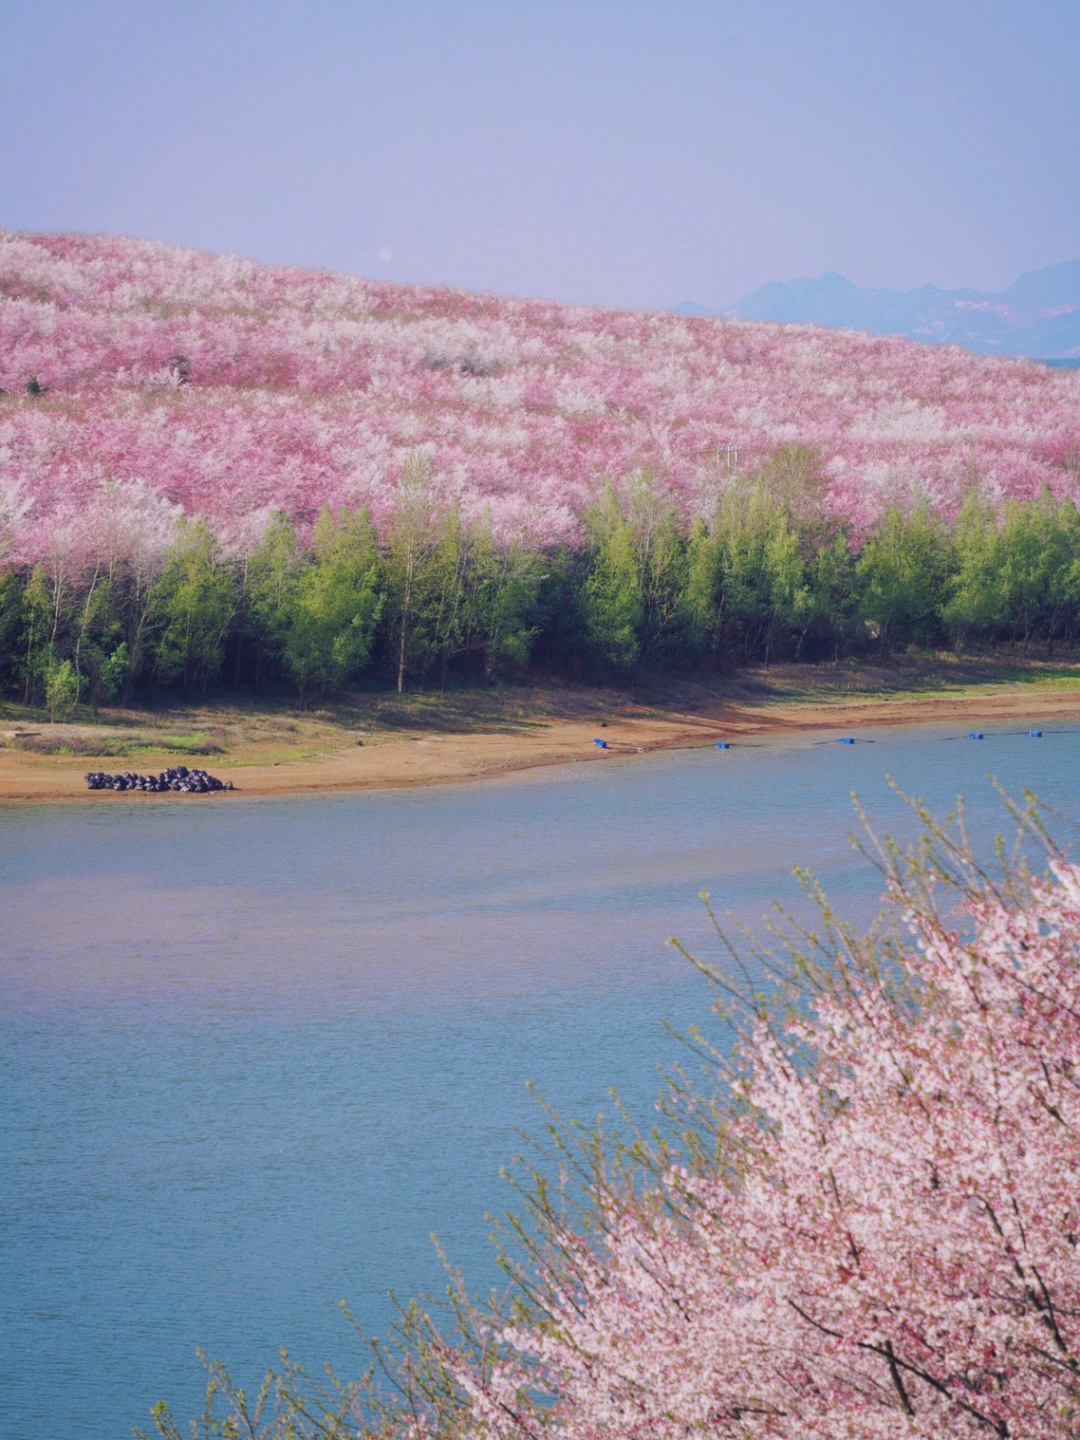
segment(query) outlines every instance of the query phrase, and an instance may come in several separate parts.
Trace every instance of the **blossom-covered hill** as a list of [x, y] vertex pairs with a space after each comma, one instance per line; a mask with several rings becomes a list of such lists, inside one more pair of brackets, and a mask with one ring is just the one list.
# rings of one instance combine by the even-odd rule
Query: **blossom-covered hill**
[[369, 504], [377, 525], [386, 519], [405, 465], [421, 451], [443, 493], [458, 500], [465, 515], [488, 512], [497, 536], [525, 535], [535, 543], [575, 540], [583, 511], [604, 486], [645, 470], [687, 514], [711, 511], [717, 491], [781, 444], [804, 443], [820, 451], [833, 509], [860, 535], [888, 500], [922, 496], [951, 514], [976, 478], [991, 498], [1031, 498], [1048, 482], [1055, 494], [1080, 495], [1080, 374], [850, 332], [573, 307], [277, 268], [126, 239], [0, 233], [0, 560], [23, 562], [64, 553], [75, 563], [127, 539], [167, 534], [178, 511], [202, 515], [234, 554], [255, 544], [277, 508], [306, 533], [322, 508]]

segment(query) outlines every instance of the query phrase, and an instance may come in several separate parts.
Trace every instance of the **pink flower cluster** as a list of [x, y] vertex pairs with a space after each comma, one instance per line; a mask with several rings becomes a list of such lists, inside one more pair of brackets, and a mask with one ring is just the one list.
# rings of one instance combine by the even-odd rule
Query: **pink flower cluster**
[[[892, 969], [839, 947], [835, 968], [802, 1018], [755, 1017], [719, 1104], [722, 1123], [696, 1162], [671, 1166], [637, 1189], [599, 1173], [593, 1189], [599, 1216], [589, 1239], [547, 1209], [548, 1260], [527, 1277], [534, 1318], [493, 1332], [485, 1364], [466, 1363], [460, 1350], [436, 1345], [437, 1357], [460, 1385], [475, 1432], [499, 1440], [531, 1434], [532, 1394], [546, 1391], [545, 1431], [566, 1440], [678, 1440], [690, 1435], [816, 1440], [935, 1440], [981, 1436], [1049, 1440], [1076, 1434], [1080, 1368], [1080, 869], [1058, 862], [1020, 906], [984, 886], [970, 898], [968, 919], [959, 931], [919, 906], [912, 920], [916, 943]], [[426, 1436], [423, 1423], [401, 1433]]]
[[717, 491], [779, 446], [795, 442], [817, 447], [830, 480], [830, 504], [860, 536], [887, 502], [921, 495], [946, 512], [956, 510], [975, 475], [991, 497], [1032, 498], [1046, 482], [1058, 495], [1080, 490], [1080, 374], [847, 332], [584, 308], [363, 281], [317, 272], [276, 268], [125, 239], [0, 233], [0, 560], [34, 561], [63, 543], [86, 555], [101, 554], [103, 528], [127, 509], [136, 528], [151, 496], [162, 514], [202, 515], [235, 554], [257, 542], [271, 510], [283, 510], [305, 536], [321, 508], [367, 503], [381, 525], [409, 459], [424, 453], [442, 494], [470, 516], [488, 514], [497, 537], [551, 543], [578, 539], [582, 513], [608, 481], [647, 472], [686, 516], [711, 511]]

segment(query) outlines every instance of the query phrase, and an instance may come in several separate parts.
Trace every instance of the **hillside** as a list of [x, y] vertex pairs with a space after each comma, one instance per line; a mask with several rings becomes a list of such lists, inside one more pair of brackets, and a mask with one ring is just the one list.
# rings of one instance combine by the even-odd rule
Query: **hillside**
[[1080, 375], [943, 348], [806, 327], [590, 309], [281, 269], [136, 240], [0, 233], [0, 559], [21, 563], [45, 557], [77, 566], [92, 556], [168, 542], [177, 513], [201, 514], [234, 555], [251, 549], [278, 508], [306, 535], [323, 506], [369, 504], [377, 527], [386, 521], [402, 471], [419, 452], [426, 455], [437, 486], [469, 516], [487, 511], [497, 537], [525, 536], [534, 544], [578, 539], [581, 514], [609, 479], [619, 485], [638, 470], [671, 493], [683, 514], [710, 513], [718, 491], [781, 445], [804, 444], [820, 451], [832, 507], [860, 536], [887, 502], [922, 497], [952, 514], [976, 477], [991, 499], [1077, 493], [1080, 449]]

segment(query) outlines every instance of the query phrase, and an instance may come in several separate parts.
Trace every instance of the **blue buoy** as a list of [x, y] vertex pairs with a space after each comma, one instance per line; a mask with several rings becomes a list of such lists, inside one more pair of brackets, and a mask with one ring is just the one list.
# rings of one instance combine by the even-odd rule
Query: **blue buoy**
[[1028, 735], [1034, 738], [1042, 738], [1042, 730], [1029, 730]]
[[839, 743], [846, 744], [854, 744], [855, 742], [854, 737], [841, 737]]
[[599, 748], [604, 749], [608, 748], [607, 741], [601, 738], [595, 738], [593, 743]]
[[984, 736], [983, 732], [977, 732], [973, 731], [969, 733], [968, 738], [975, 740], [982, 740]]
[[730, 748], [730, 742], [724, 741], [717, 741], [715, 748], [726, 750]]

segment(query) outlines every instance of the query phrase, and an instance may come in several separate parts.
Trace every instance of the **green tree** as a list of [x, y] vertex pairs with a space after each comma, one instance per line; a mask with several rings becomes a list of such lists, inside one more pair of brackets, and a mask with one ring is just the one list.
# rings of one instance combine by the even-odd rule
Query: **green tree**
[[718, 608], [721, 639], [725, 649], [739, 651], [746, 662], [758, 653], [768, 662], [791, 630], [801, 630], [810, 616], [810, 602], [801, 542], [793, 526], [788, 506], [760, 476], [730, 485], [720, 497], [711, 527], [719, 545], [719, 583]]
[[221, 671], [226, 634], [237, 604], [237, 588], [215, 538], [202, 521], [181, 520], [161, 577], [154, 588], [150, 622], [154, 635], [154, 667], [158, 680], [166, 685], [179, 681], [186, 692], [197, 685], [203, 692]]
[[1042, 632], [1051, 654], [1055, 637], [1075, 629], [1080, 595], [1077, 584], [1080, 558], [1080, 516], [1073, 501], [1067, 498], [1059, 503], [1045, 484], [1039, 497], [1027, 505], [1029, 522], [1035, 535], [1036, 590], [1039, 596], [1037, 626]]
[[763, 566], [762, 587], [765, 597], [764, 661], [769, 664], [776, 647], [790, 648], [789, 641], [793, 632], [801, 636], [813, 615], [813, 599], [807, 578], [800, 540], [791, 525], [788, 515], [781, 511], [774, 519], [766, 534], [762, 557]]
[[686, 582], [686, 551], [675, 507], [651, 471], [636, 473], [627, 485], [626, 514], [636, 560], [642, 609], [640, 644], [643, 655], [654, 660], [670, 655], [678, 646], [681, 601]]
[[500, 665], [507, 662], [520, 669], [526, 666], [538, 627], [537, 604], [540, 587], [544, 577], [543, 556], [516, 540], [504, 546], [496, 546], [489, 523], [477, 522], [469, 530], [469, 565], [466, 604], [466, 627], [469, 647], [479, 653], [485, 683], [491, 683]]
[[366, 507], [334, 514], [324, 508], [313, 534], [311, 559], [299, 572], [291, 592], [284, 638], [284, 662], [304, 700], [312, 693], [326, 693], [356, 677], [368, 661], [382, 606], [380, 591], [380, 566], [372, 524]]
[[282, 666], [287, 635], [295, 605], [301, 565], [295, 532], [287, 517], [277, 511], [272, 517], [260, 543], [248, 558], [243, 575], [244, 627], [253, 656], [253, 682], [255, 690], [259, 690], [268, 672], [272, 674]]
[[34, 568], [23, 594], [21, 634], [19, 638], [19, 659], [16, 672], [23, 682], [23, 702], [29, 704], [40, 693], [39, 686], [52, 656], [50, 645], [50, 633], [53, 621], [53, 606], [43, 566], [39, 563]]
[[940, 606], [945, 595], [946, 557], [943, 529], [936, 515], [927, 505], [905, 512], [894, 504], [881, 518], [869, 536], [856, 565], [863, 614], [878, 627], [882, 658], [887, 658], [898, 643], [930, 643], [938, 634]]
[[121, 639], [117, 645], [107, 653], [103, 652], [97, 671], [96, 695], [106, 702], [115, 701], [122, 693], [127, 680], [130, 660], [127, 644]]
[[79, 678], [73, 662], [68, 658], [62, 661], [53, 660], [47, 667], [45, 673], [45, 697], [50, 716], [50, 722], [55, 723], [58, 715], [65, 716], [71, 713], [76, 706], [79, 690]]
[[695, 659], [717, 654], [720, 646], [720, 621], [718, 601], [722, 554], [721, 544], [704, 520], [699, 517], [694, 520], [686, 544], [684, 583], [680, 601], [681, 629], [685, 644]]
[[816, 552], [808, 569], [809, 603], [810, 611], [796, 650], [796, 658], [800, 658], [807, 637], [813, 635], [820, 644], [830, 646], [834, 661], [838, 661], [850, 635], [855, 599], [855, 563], [846, 534], [841, 532]]
[[24, 623], [23, 587], [13, 569], [0, 570], [0, 694], [4, 687], [15, 683], [19, 673], [20, 641]]
[[414, 652], [419, 656], [422, 673], [437, 664], [440, 668], [442, 683], [445, 688], [450, 665], [463, 654], [467, 643], [467, 592], [469, 588], [474, 533], [463, 529], [459, 508], [455, 504], [444, 511], [437, 523], [434, 543], [426, 564], [418, 578], [419, 603], [414, 626]]
[[1060, 508], [1047, 487], [1038, 499], [1028, 502], [1008, 501], [1003, 509], [1000, 534], [1002, 614], [1013, 638], [1021, 641], [1025, 655], [1035, 632], [1040, 630], [1050, 642], [1065, 608], [1071, 601], [1071, 566], [1077, 557], [1074, 507]]
[[1060, 530], [1060, 557], [1051, 582], [1051, 604], [1055, 622], [1055, 629], [1048, 637], [1048, 646], [1051, 650], [1055, 634], [1060, 634], [1068, 644], [1074, 642], [1080, 625], [1080, 512], [1071, 498], [1065, 498], [1058, 507], [1057, 520]]
[[591, 661], [581, 600], [582, 577], [586, 569], [580, 549], [564, 545], [542, 553], [542, 572], [539, 578], [536, 603], [537, 627], [530, 649], [530, 664], [578, 677]]
[[1002, 582], [1003, 554], [996, 510], [974, 490], [964, 504], [953, 528], [948, 566], [947, 597], [942, 607], [942, 620], [952, 634], [957, 652], [973, 639], [988, 638], [1003, 619], [1004, 589]]
[[118, 699], [127, 681], [131, 654], [125, 639], [120, 606], [124, 589], [112, 577], [104, 564], [98, 564], [75, 607], [71, 625], [72, 655], [78, 686], [76, 704], [81, 703], [87, 688], [92, 706]]
[[386, 613], [389, 624], [397, 691], [402, 693], [407, 674], [415, 667], [429, 663], [430, 651], [427, 636], [419, 623], [430, 587], [432, 557], [439, 539], [443, 507], [439, 504], [428, 460], [422, 455], [411, 458], [400, 482], [386, 529], [385, 556]]
[[586, 568], [579, 592], [579, 601], [585, 641], [594, 658], [604, 667], [619, 672], [630, 671], [639, 660], [645, 608], [640, 560], [633, 533], [613, 488], [609, 484], [598, 503], [586, 511]]

